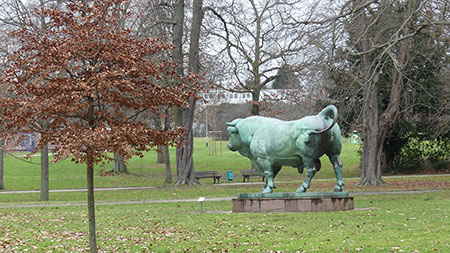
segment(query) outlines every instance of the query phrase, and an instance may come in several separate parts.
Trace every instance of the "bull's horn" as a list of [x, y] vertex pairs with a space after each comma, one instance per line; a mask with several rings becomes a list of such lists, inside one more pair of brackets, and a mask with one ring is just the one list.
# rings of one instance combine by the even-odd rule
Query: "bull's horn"
[[241, 120], [242, 120], [242, 118], [239, 118], [235, 119], [231, 122], [226, 122], [227, 126], [236, 126], [237, 123]]

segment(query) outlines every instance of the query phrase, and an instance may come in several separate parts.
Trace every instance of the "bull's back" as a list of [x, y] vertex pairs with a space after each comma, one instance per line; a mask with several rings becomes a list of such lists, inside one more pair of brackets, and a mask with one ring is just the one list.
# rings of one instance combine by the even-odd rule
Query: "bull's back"
[[264, 157], [273, 160], [283, 160], [288, 161], [297, 158], [296, 151], [295, 141], [299, 134], [292, 121], [273, 120], [269, 118], [264, 118], [258, 122], [259, 126], [255, 130], [251, 139], [250, 148], [256, 157]]

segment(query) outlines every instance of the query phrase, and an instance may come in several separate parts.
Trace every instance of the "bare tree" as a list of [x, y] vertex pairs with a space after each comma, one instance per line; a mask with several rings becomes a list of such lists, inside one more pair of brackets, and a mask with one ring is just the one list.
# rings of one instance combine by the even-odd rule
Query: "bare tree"
[[[224, 67], [223, 79], [219, 81], [224, 87], [235, 91], [252, 93], [252, 107], [251, 112], [254, 116], [259, 114], [259, 104], [261, 97], [261, 90], [277, 78], [283, 71], [284, 74], [297, 73], [304, 69], [307, 61], [311, 59], [311, 55], [305, 51], [310, 42], [307, 35], [313, 27], [297, 22], [296, 17], [303, 14], [301, 1], [278, 1], [270, 0], [260, 1], [249, 0], [245, 1], [231, 1], [210, 9], [211, 11], [205, 25], [215, 48], [209, 48], [210, 54], [215, 54], [215, 58], [228, 62]], [[221, 49], [217, 51], [217, 45], [222, 45]], [[290, 66], [290, 68], [283, 68], [283, 66]], [[287, 69], [291, 73], [284, 73]]]
[[[171, 57], [177, 64], [176, 72], [178, 76], [184, 76], [188, 73], [192, 72], [199, 74], [200, 70], [193, 67], [192, 63], [193, 57], [186, 61], [185, 56], [195, 54], [185, 52], [187, 42], [191, 40], [191, 45], [188, 50], [194, 50], [195, 44], [192, 46], [193, 37], [198, 36], [200, 39], [200, 28], [203, 14], [202, 3], [194, 2], [193, 7], [200, 6], [199, 12], [195, 9], [191, 11], [190, 6], [182, 0], [177, 0], [163, 1], [159, 0], [143, 1], [138, 0], [133, 7], [139, 9], [139, 17], [131, 24], [136, 32], [139, 36], [157, 35], [165, 40], [173, 42], [174, 48], [171, 53]], [[198, 184], [194, 177], [194, 171], [192, 155], [193, 151], [192, 125], [196, 101], [190, 100], [190, 108], [186, 109], [174, 108], [174, 120], [176, 125], [186, 127], [185, 145], [182, 147], [177, 147], [176, 155], [177, 175], [176, 184]], [[166, 164], [166, 181], [170, 181], [170, 163], [168, 149], [161, 147], [162, 152], [160, 158], [165, 160]], [[198, 35], [190, 30], [196, 25], [193, 22], [188, 29], [185, 19], [186, 13], [190, 13], [192, 11], [192, 15], [187, 15], [188, 18], [192, 18], [192, 22], [200, 17], [198, 25]], [[198, 61], [199, 55], [194, 59]]]
[[[197, 99], [191, 98], [189, 102], [189, 107], [182, 110], [182, 124], [187, 130], [187, 134], [184, 139], [188, 142], [182, 147], [177, 149], [177, 178], [174, 184], [198, 184], [198, 181], [194, 178], [193, 147], [193, 125], [196, 102]], [[203, 16], [203, 4], [202, 0], [193, 0], [193, 14], [190, 35], [189, 51], [188, 72], [196, 75], [200, 74], [200, 63], [199, 59], [200, 45], [200, 33]]]
[[[363, 100], [362, 116], [363, 140], [363, 148], [362, 171], [360, 185], [374, 185], [384, 182], [381, 178], [381, 159], [384, 141], [388, 132], [394, 124], [398, 116], [401, 96], [403, 87], [409, 81], [405, 71], [411, 59], [410, 54], [414, 39], [421, 30], [433, 24], [433, 20], [425, 14], [427, 1], [415, 0], [405, 2], [396, 0], [378, 2], [366, 5], [366, 1], [352, 0], [352, 19], [350, 23], [350, 37], [354, 38], [350, 56], [359, 58], [357, 71], [354, 76], [362, 88]], [[387, 87], [381, 87], [380, 77], [389, 74], [390, 81]], [[380, 95], [382, 88], [388, 96], [383, 97], [385, 106], [380, 106]]]
[[[136, 0], [128, 2], [127, 13], [125, 14], [132, 16], [132, 18], [124, 20], [123, 25], [131, 30], [133, 30], [136, 37], [141, 38], [149, 38], [158, 37], [165, 41], [170, 41], [173, 37], [172, 28], [176, 22], [174, 19], [174, 7], [178, 1], [174, 0], [168, 1], [158, 0]], [[158, 146], [157, 149], [157, 163], [165, 163], [166, 169], [166, 182], [171, 181], [170, 158], [168, 147]], [[169, 129], [164, 124], [164, 122], [170, 123], [167, 118], [162, 119], [160, 115], [154, 114], [152, 115], [148, 115], [148, 119], [157, 129]], [[115, 164], [113, 168], [125, 168], [126, 165], [120, 160], [114, 160], [121, 164]], [[164, 111], [168, 114], [170, 110], [161, 106], [160, 111]], [[180, 46], [183, 43], [182, 34], [180, 36]], [[180, 72], [184, 68], [177, 68], [181, 77], [182, 75]], [[177, 56], [182, 56], [182, 51], [180, 55], [178, 52]], [[168, 79], [163, 82], [170, 83]], [[184, 20], [180, 21], [183, 25]], [[183, 67], [182, 63], [178, 66]], [[173, 39], [171, 43], [175, 43]], [[180, 62], [179, 59], [175, 62]]]

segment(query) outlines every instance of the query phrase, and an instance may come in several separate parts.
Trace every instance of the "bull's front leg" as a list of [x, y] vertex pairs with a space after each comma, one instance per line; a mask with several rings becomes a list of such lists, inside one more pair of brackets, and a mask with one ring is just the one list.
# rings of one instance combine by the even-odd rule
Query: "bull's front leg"
[[306, 176], [303, 183], [296, 191], [297, 192], [305, 192], [310, 188], [310, 184], [313, 177], [317, 171], [317, 167], [318, 163], [316, 166], [317, 161], [313, 160], [308, 160], [304, 159], [306, 168], [307, 168]]
[[274, 181], [274, 175], [271, 162], [267, 159], [259, 158], [258, 157], [256, 165], [260, 168], [259, 169], [263, 171], [265, 178], [266, 176], [266, 181], [265, 186], [261, 192], [262, 193], [272, 193], [274, 188], [275, 188]]

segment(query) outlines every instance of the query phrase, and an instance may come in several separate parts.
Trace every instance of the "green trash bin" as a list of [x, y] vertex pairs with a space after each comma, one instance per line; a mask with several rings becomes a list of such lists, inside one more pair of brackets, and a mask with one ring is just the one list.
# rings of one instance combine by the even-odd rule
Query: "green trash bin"
[[233, 171], [229, 170], [229, 172], [228, 170], [226, 174], [227, 178], [227, 182], [232, 181], [233, 181], [234, 177], [233, 175]]
[[360, 135], [357, 133], [353, 133], [350, 138], [351, 143], [355, 144], [359, 144], [360, 142]]

